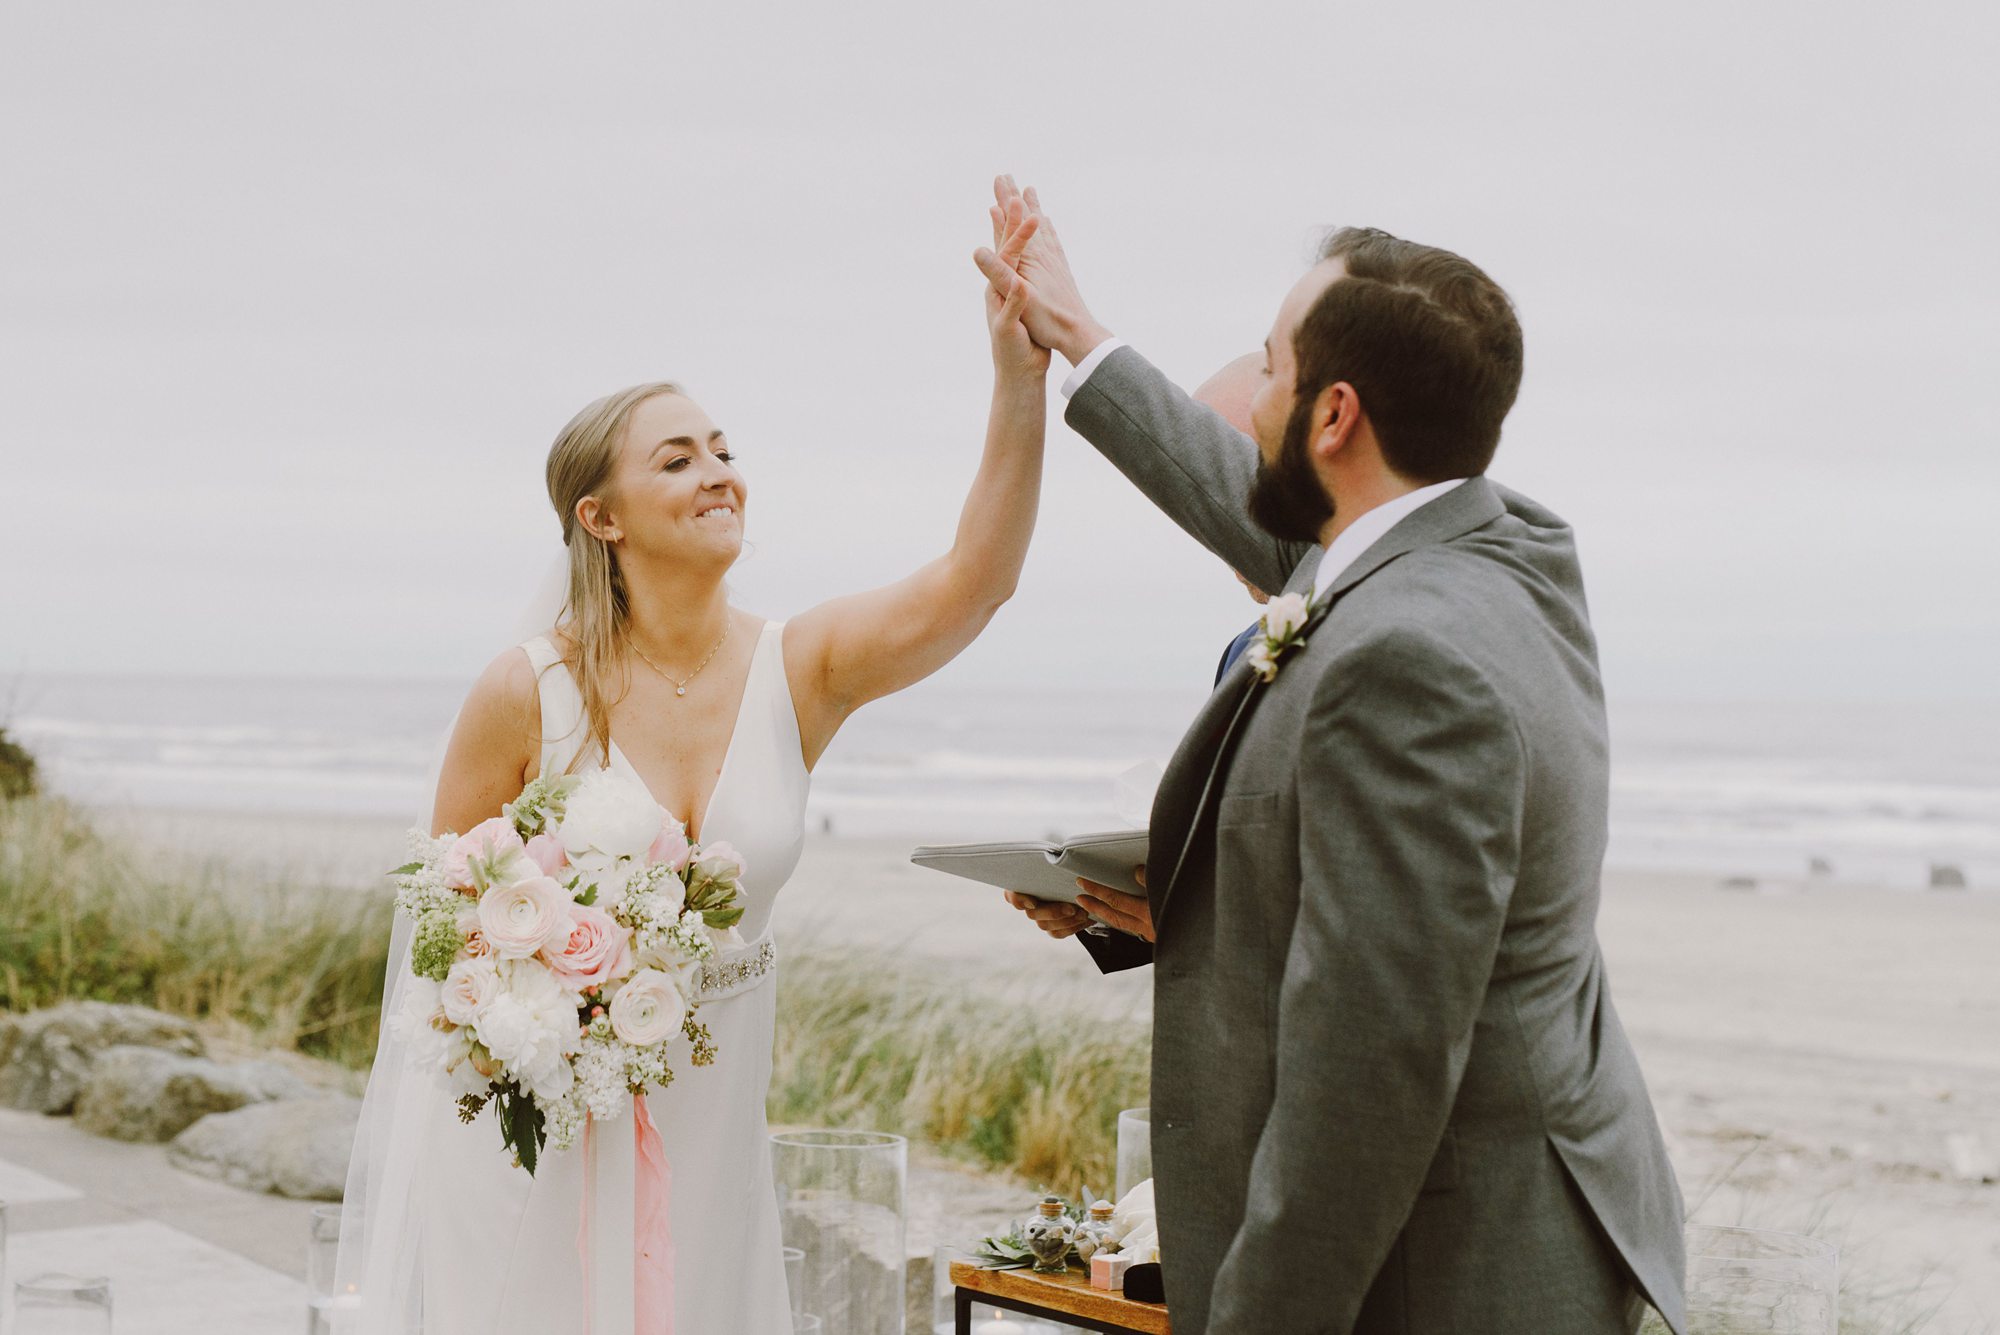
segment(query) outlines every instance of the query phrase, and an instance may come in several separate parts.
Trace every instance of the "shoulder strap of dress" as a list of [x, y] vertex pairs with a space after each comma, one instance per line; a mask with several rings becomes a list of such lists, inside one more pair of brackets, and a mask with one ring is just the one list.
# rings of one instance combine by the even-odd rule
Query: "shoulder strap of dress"
[[549, 636], [539, 636], [520, 644], [536, 673], [540, 715], [541, 746], [540, 771], [544, 775], [565, 770], [586, 740], [583, 700], [574, 678]]
[[753, 681], [752, 686], [761, 691], [769, 726], [779, 743], [780, 754], [795, 762], [798, 770], [805, 771], [797, 712], [783, 655], [783, 632], [786, 622], [766, 622], [761, 634], [771, 641], [759, 647], [769, 650], [760, 656], [759, 669], [763, 674], [762, 682]]

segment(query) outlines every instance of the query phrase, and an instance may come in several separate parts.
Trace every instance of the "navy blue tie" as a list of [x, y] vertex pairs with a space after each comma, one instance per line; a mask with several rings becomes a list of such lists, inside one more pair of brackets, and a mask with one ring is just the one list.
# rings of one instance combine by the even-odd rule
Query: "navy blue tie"
[[1215, 676], [1215, 684], [1219, 685], [1222, 679], [1241, 657], [1262, 629], [1261, 619], [1244, 630], [1229, 644], [1222, 657]]

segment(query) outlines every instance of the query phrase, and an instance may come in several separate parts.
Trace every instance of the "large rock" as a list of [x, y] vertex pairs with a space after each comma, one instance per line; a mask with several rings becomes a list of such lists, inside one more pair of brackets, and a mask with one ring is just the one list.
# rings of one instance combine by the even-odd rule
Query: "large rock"
[[101, 1053], [118, 1046], [148, 1047], [192, 1057], [203, 1055], [203, 1044], [191, 1022], [144, 1007], [81, 1001], [19, 1016], [0, 1017], [0, 1106], [57, 1114], [70, 1112]]
[[169, 1148], [169, 1159], [180, 1168], [245, 1188], [301, 1199], [340, 1201], [361, 1102], [351, 1098], [323, 1098], [259, 1103], [203, 1117], [177, 1136]]
[[74, 1106], [76, 1124], [95, 1134], [127, 1141], [167, 1141], [208, 1114], [231, 1111], [253, 1103], [310, 1097], [312, 1091], [299, 1077], [275, 1062], [257, 1061], [226, 1065], [201, 1057], [191, 1057], [160, 1049], [122, 1045], [100, 1054]]

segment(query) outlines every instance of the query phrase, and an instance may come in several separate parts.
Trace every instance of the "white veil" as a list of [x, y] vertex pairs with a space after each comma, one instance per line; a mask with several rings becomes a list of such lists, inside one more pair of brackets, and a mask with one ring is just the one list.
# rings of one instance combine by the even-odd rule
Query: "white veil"
[[[346, 1182], [330, 1327], [342, 1335], [419, 1335], [422, 1328], [421, 1260], [422, 1198], [415, 1189], [426, 1129], [438, 1117], [440, 1101], [451, 1098], [442, 1079], [411, 1066], [411, 1045], [392, 1019], [402, 1014], [408, 992], [411, 924], [399, 914], [392, 928], [380, 1036], [355, 1135]], [[510, 644], [528, 639], [556, 624], [567, 596], [567, 553], [555, 557], [513, 629]], [[450, 732], [435, 745], [425, 796], [415, 822], [428, 832], [434, 820], [434, 799]]]

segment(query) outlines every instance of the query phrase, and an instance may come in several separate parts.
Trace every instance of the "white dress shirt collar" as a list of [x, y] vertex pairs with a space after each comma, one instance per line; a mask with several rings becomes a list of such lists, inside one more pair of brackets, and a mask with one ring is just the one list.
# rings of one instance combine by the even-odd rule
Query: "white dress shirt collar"
[[1327, 549], [1316, 573], [1312, 601], [1316, 603], [1331, 585], [1361, 556], [1405, 517], [1461, 485], [1466, 479], [1460, 478], [1422, 487], [1368, 511], [1356, 519], [1338, 535]]

